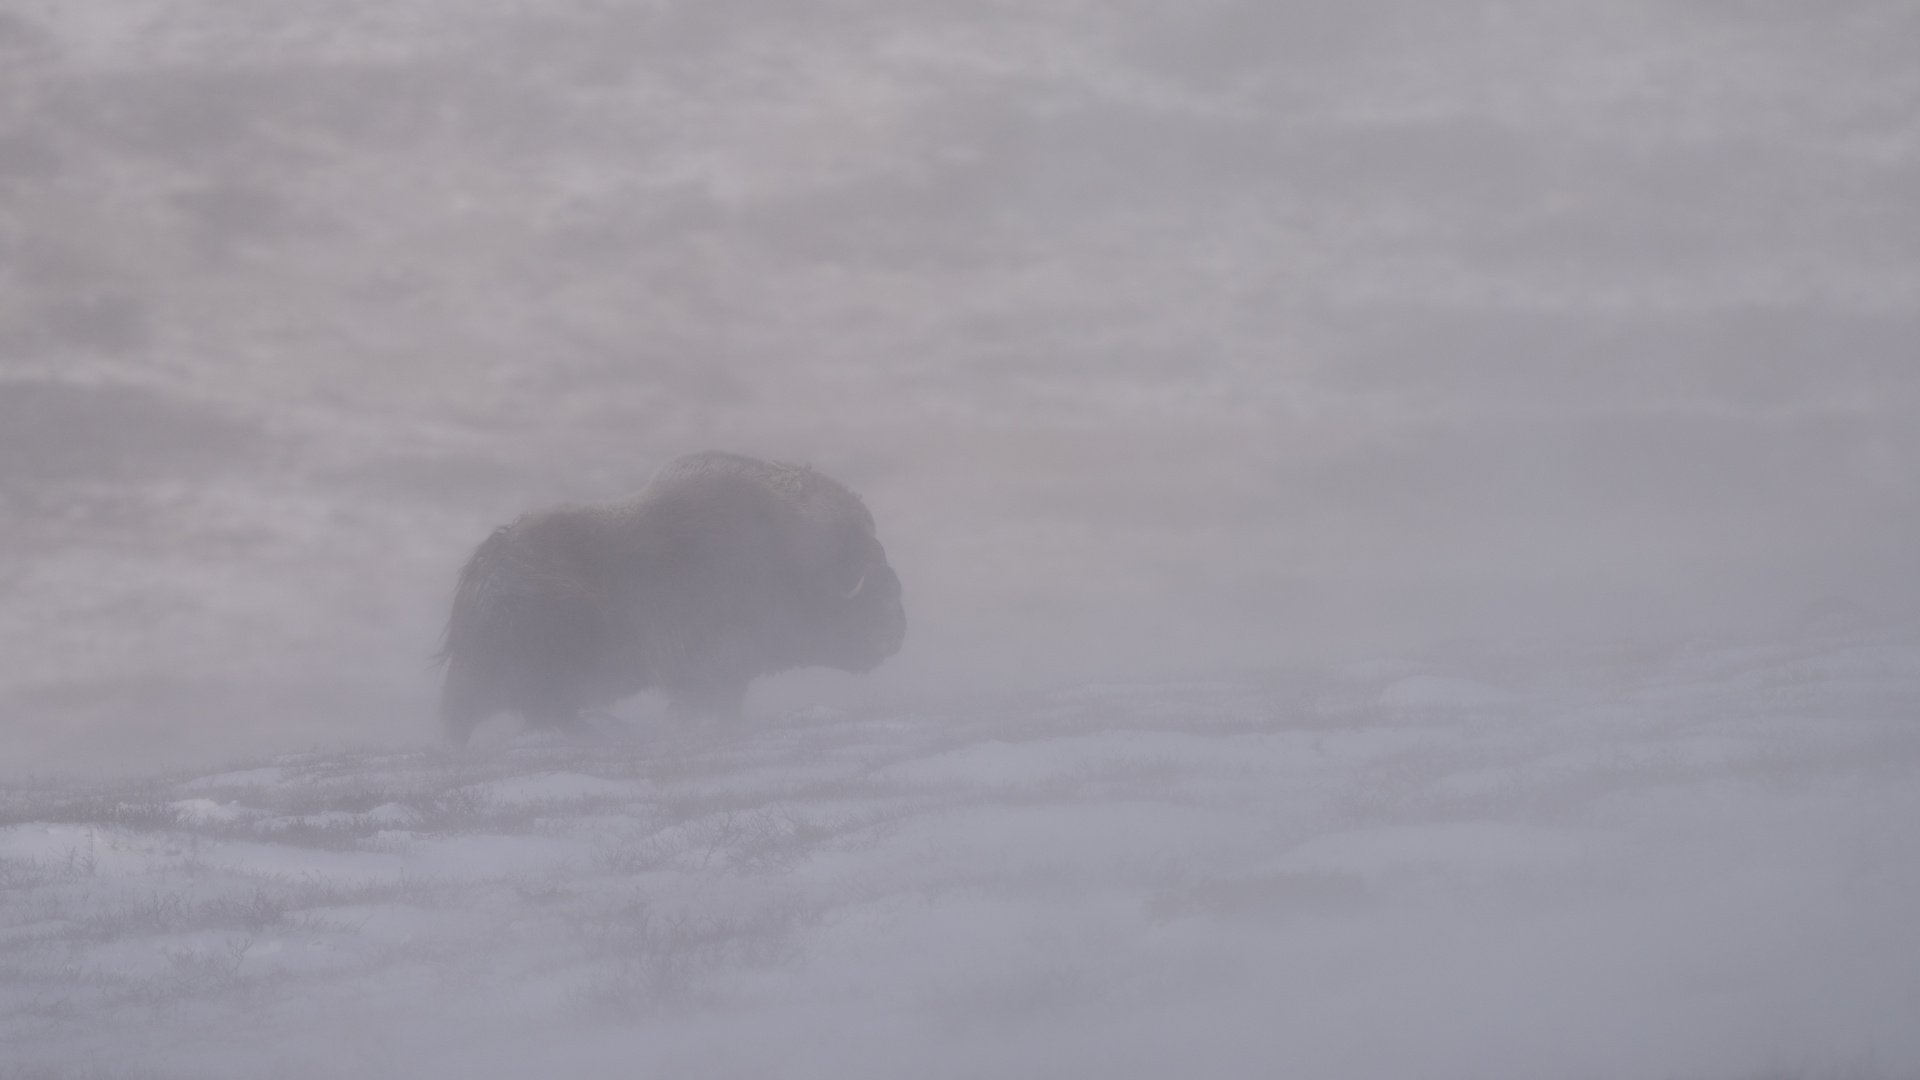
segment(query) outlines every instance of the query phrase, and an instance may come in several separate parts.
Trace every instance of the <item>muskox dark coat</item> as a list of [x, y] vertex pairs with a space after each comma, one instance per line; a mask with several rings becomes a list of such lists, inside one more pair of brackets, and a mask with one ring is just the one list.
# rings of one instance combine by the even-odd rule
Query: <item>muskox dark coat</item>
[[864, 673], [898, 650], [906, 630], [899, 581], [887, 561], [868, 509], [848, 488], [808, 468], [707, 451], [669, 461], [636, 497], [616, 503], [559, 507], [525, 515], [486, 538], [461, 571], [442, 654], [446, 669], [440, 714], [450, 739], [463, 744], [482, 720], [501, 711], [521, 714], [531, 725], [580, 728], [583, 715], [647, 689], [658, 689], [682, 715], [737, 716], [749, 681], [761, 674], [814, 664]]

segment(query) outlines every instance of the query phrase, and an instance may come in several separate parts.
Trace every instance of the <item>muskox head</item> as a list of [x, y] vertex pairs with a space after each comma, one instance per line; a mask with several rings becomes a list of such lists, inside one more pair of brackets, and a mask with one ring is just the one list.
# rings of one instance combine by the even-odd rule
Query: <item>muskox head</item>
[[535, 724], [578, 726], [580, 715], [651, 687], [663, 691], [676, 711], [690, 715], [737, 715], [748, 683], [756, 676], [803, 665], [866, 672], [899, 649], [906, 628], [899, 583], [875, 534], [874, 519], [854, 493], [812, 469], [710, 451], [674, 459], [634, 498], [622, 502], [550, 509], [525, 516], [489, 536], [463, 568], [446, 636], [442, 717], [455, 741], [464, 741], [481, 719], [498, 711], [518, 712]]

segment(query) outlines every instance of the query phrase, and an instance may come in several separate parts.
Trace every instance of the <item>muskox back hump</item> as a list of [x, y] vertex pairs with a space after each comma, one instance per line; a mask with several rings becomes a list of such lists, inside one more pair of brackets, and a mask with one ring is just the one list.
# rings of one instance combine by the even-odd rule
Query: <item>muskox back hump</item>
[[442, 715], [451, 732], [462, 737], [488, 715], [502, 710], [518, 712], [535, 722], [560, 722], [589, 706], [612, 661], [609, 649], [618, 597], [607, 588], [607, 549], [601, 512], [593, 508], [561, 508], [525, 516], [495, 531], [475, 552], [461, 572], [448, 627], [444, 654], [448, 667]]

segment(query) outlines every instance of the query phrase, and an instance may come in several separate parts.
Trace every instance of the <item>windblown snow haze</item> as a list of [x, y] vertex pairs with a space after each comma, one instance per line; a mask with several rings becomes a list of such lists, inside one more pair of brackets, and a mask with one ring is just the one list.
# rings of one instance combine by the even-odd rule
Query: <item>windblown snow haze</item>
[[[0, 0], [0, 1076], [1304, 1076], [1909, 1077], [1920, 1071], [1916, 718], [1920, 705], [1920, 12], [1898, 0], [998, 2], [815, 0]], [[707, 448], [811, 465], [862, 495], [904, 589], [905, 647], [868, 677], [807, 670], [758, 680], [737, 730], [680, 730], [644, 695], [623, 705], [605, 747], [558, 745], [496, 720], [467, 757], [434, 746], [435, 654], [460, 563], [492, 529], [533, 508], [631, 495], [670, 457]]]

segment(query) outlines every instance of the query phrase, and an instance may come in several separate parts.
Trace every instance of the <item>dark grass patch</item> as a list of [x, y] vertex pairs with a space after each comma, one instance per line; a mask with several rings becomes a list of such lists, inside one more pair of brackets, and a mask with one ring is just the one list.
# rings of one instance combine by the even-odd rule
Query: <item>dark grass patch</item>
[[584, 1018], [601, 1021], [637, 1020], [656, 1014], [720, 1005], [724, 998], [717, 979], [728, 972], [782, 965], [797, 957], [796, 934], [823, 921], [822, 907], [788, 896], [742, 912], [665, 912], [637, 891], [629, 897], [583, 905], [566, 915], [568, 926], [598, 970], [566, 996], [566, 1008]]
[[0, 828], [32, 823], [97, 825], [139, 831], [154, 831], [178, 828], [184, 823], [181, 812], [158, 797], [148, 788], [134, 794], [111, 791], [76, 795], [53, 794], [40, 798], [16, 796], [0, 809]]

